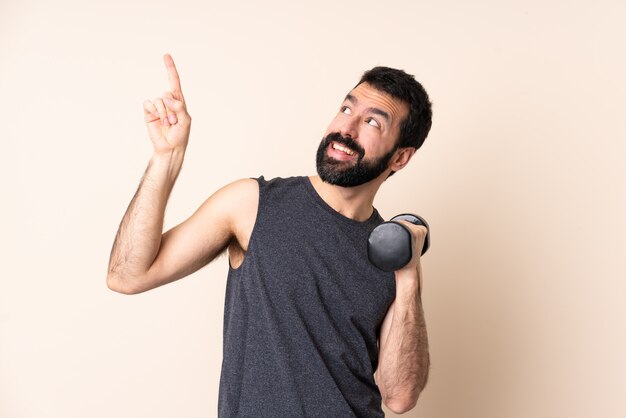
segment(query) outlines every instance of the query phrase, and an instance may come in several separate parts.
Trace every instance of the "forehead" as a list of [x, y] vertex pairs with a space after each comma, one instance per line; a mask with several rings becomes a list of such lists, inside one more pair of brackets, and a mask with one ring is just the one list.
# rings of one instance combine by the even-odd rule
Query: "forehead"
[[376, 89], [368, 83], [361, 83], [350, 92], [349, 94], [355, 97], [360, 105], [362, 103], [369, 107], [376, 107], [387, 112], [391, 115], [394, 122], [398, 122], [403, 119], [408, 113], [408, 106], [406, 102], [397, 99], [386, 93]]

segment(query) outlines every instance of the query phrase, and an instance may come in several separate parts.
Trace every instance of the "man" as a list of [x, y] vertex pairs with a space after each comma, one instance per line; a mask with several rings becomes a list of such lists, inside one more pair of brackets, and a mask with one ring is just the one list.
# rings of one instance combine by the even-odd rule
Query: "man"
[[420, 84], [403, 71], [379, 66], [365, 73], [359, 84], [348, 93], [322, 139], [317, 154], [317, 176], [264, 179], [241, 179], [225, 186], [208, 198], [187, 220], [162, 234], [165, 205], [181, 168], [189, 136], [191, 122], [173, 60], [167, 53], [164, 58], [172, 89], [161, 98], [144, 102], [144, 115], [154, 152], [140, 185], [123, 218], [112, 249], [107, 279], [108, 288], [124, 294], [140, 293], [187, 276], [228, 250], [229, 263], [224, 322], [224, 354], [220, 383], [219, 416], [290, 417], [383, 417], [381, 402], [398, 414], [412, 409], [428, 378], [429, 358], [427, 336], [421, 301], [422, 278], [420, 256], [427, 228], [406, 223], [413, 235], [413, 259], [400, 270], [388, 274], [374, 267], [367, 259], [367, 235], [383, 220], [373, 206], [374, 196], [385, 179], [405, 166], [426, 138], [431, 124], [430, 99]]

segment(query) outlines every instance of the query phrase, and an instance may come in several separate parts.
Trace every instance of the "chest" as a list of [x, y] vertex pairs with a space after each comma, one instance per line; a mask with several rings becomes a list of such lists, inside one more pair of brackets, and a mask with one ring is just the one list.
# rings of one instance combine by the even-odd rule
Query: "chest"
[[312, 315], [330, 315], [339, 320], [372, 329], [378, 327], [395, 296], [395, 279], [393, 274], [380, 271], [370, 263], [367, 257], [367, 231], [356, 231], [348, 225], [330, 221], [323, 216], [317, 218], [314, 214], [308, 217], [294, 216], [287, 214], [280, 219], [257, 224], [250, 240], [249, 248], [253, 249], [256, 267], [263, 272], [263, 285], [277, 304], [285, 304]]

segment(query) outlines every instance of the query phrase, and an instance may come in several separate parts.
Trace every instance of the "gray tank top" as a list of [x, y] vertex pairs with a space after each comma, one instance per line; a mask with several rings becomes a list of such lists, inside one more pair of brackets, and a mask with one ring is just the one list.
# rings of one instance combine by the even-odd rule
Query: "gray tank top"
[[318, 194], [307, 177], [275, 178], [267, 182], [262, 175], [257, 179], [260, 193], [257, 216], [243, 263], [236, 270], [229, 266], [225, 299], [223, 358], [219, 390], [218, 413], [221, 418], [240, 417], [271, 418], [294, 417], [383, 417], [380, 393], [372, 375], [377, 367], [379, 350], [377, 341], [382, 321], [395, 296], [395, 273], [385, 273], [371, 265], [367, 257], [367, 238], [372, 229], [383, 221], [376, 208], [368, 220], [360, 222], [345, 217], [329, 206]]

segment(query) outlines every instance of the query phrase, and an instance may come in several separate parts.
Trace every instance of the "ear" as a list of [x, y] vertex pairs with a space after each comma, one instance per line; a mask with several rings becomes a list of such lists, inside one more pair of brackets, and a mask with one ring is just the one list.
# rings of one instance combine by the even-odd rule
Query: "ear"
[[389, 166], [393, 171], [397, 171], [401, 169], [406, 166], [414, 154], [416, 149], [412, 147], [404, 147], [398, 149]]

